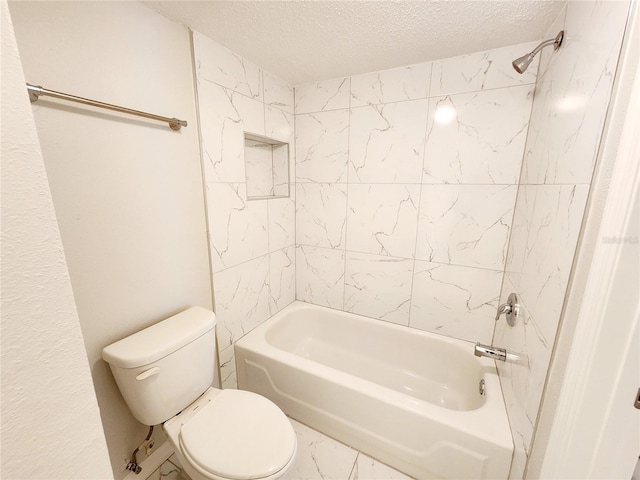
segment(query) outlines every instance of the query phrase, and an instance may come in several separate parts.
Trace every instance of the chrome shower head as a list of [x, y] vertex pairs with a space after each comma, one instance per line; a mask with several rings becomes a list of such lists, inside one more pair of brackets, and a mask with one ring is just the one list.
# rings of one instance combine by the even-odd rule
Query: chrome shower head
[[512, 63], [513, 68], [520, 74], [524, 73], [533, 60], [537, 53], [543, 48], [548, 45], [554, 44], [554, 50], [556, 50], [561, 46], [563, 39], [564, 35], [564, 31], [560, 31], [557, 36], [553, 39], [548, 40], [543, 42], [539, 45], [531, 52], [514, 60]]

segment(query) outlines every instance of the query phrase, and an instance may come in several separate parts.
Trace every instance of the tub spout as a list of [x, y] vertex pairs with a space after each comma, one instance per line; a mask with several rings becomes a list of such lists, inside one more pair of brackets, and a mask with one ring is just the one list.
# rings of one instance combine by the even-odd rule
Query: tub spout
[[507, 352], [505, 349], [491, 346], [487, 346], [479, 343], [476, 343], [474, 350], [474, 355], [480, 357], [487, 357], [491, 358], [495, 360], [506, 361], [507, 357]]

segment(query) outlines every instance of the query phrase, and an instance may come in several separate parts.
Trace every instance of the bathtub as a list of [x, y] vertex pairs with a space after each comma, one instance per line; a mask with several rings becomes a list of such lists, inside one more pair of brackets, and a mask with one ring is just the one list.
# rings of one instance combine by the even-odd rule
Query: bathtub
[[[513, 445], [497, 373], [493, 360], [473, 356], [473, 344], [357, 315], [299, 302], [295, 302], [235, 343], [238, 387], [261, 394], [272, 400], [289, 416], [417, 479], [508, 479]], [[484, 379], [484, 395], [480, 394], [480, 381]]]

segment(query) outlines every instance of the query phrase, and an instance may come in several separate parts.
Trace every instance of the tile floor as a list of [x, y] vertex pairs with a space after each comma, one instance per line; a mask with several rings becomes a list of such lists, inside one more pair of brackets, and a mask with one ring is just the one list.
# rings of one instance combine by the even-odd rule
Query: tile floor
[[[297, 435], [298, 443], [297, 462], [282, 480], [411, 480], [411, 478], [345, 445], [295, 421], [291, 420]], [[188, 480], [187, 475], [182, 472], [178, 461], [172, 456], [147, 478], [147, 480]]]

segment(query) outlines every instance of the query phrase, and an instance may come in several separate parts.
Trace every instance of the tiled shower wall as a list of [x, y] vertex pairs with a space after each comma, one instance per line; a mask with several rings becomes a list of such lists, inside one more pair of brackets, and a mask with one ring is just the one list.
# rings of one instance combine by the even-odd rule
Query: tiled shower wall
[[472, 341], [491, 342], [502, 280], [535, 83], [537, 62], [523, 75], [516, 74], [510, 62], [533, 48], [534, 43], [514, 46], [401, 68], [303, 86], [295, 88], [296, 172], [296, 299]]
[[556, 52], [549, 48], [542, 51], [540, 65], [507, 259], [505, 279], [501, 295], [502, 303], [512, 291], [518, 294], [522, 312], [514, 329], [502, 321], [497, 323], [494, 344], [522, 355], [519, 363], [498, 363], [499, 371], [516, 450], [511, 478], [522, 478], [531, 443], [580, 229], [610, 97], [629, 7], [627, 1], [611, 2], [569, 2], [545, 36], [552, 39], [563, 28], [566, 36], [561, 49]]
[[[244, 334], [295, 300], [295, 197], [253, 200], [246, 200], [247, 181], [244, 162], [244, 131], [290, 143], [293, 155], [294, 125], [294, 90], [286, 83], [204, 36], [194, 31], [193, 41], [206, 195], [210, 246], [222, 383], [224, 387], [235, 387], [233, 343]], [[291, 169], [296, 164], [292, 154]]]

